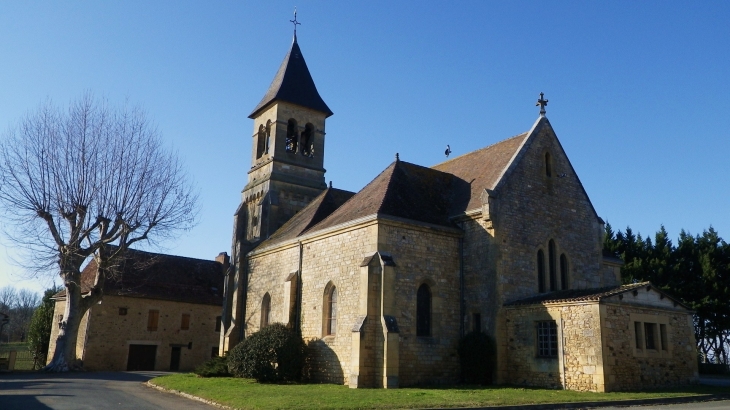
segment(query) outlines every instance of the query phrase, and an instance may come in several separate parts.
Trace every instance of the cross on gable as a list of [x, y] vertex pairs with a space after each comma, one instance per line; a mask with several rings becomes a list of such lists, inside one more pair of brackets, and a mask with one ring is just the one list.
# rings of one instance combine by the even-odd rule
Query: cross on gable
[[536, 106], [540, 106], [540, 116], [545, 116], [546, 112], [545, 107], [548, 103], [548, 99], [544, 99], [544, 93], [540, 92], [540, 97], [538, 100], [536, 104]]

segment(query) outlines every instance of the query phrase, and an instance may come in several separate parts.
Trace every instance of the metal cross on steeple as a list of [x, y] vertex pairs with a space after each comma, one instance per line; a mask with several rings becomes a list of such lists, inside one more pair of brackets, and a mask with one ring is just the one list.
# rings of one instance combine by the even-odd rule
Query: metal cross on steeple
[[294, 26], [294, 37], [296, 40], [296, 37], [297, 25], [301, 25], [302, 24], [297, 21], [297, 10], [295, 6], [294, 15], [294, 19], [289, 21], [292, 22]]
[[545, 107], [548, 103], [548, 100], [543, 98], [544, 97], [544, 93], [540, 92], [540, 97], [538, 100], [536, 104], [536, 106], [540, 106], [540, 116], [544, 117], [546, 113]]

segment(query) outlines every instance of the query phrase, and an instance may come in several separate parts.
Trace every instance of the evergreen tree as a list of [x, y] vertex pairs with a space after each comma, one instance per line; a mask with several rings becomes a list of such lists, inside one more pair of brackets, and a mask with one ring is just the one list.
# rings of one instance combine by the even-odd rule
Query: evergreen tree
[[663, 225], [655, 235], [653, 243], [649, 236], [644, 240], [640, 234], [634, 234], [629, 226], [625, 232], [614, 232], [608, 223], [604, 243], [604, 253], [620, 257], [624, 262], [621, 272], [623, 283], [650, 281], [656, 286], [677, 298], [694, 311], [695, 332], [699, 350], [707, 358], [717, 363], [730, 363], [730, 267], [730, 247], [712, 227], [704, 231], [702, 235], [693, 236], [688, 232], [681, 230], [676, 247], [672, 243]]
[[52, 326], [55, 303], [52, 299], [52, 296], [60, 291], [62, 287], [53, 287], [45, 291], [41, 304], [36, 309], [33, 314], [28, 332], [29, 348], [34, 357], [34, 369], [40, 369], [45, 365], [48, 351]]

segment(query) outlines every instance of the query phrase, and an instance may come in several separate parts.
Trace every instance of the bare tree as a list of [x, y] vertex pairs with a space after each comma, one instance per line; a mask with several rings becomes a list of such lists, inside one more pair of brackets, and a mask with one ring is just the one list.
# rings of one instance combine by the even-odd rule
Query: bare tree
[[12, 286], [5, 286], [0, 289], [0, 312], [7, 313], [15, 306], [17, 298], [17, 290]]
[[[172, 236], [194, 226], [197, 213], [197, 194], [188, 179], [175, 153], [164, 149], [157, 130], [141, 109], [127, 107], [113, 108], [106, 102], [87, 93], [63, 110], [48, 102], [22, 118], [16, 127], [10, 129], [0, 147], [0, 200], [7, 226], [15, 227], [9, 236], [32, 253], [32, 259], [43, 270], [55, 264], [65, 289], [65, 309], [51, 362], [45, 369], [49, 371], [66, 371], [78, 367], [75, 349], [80, 322], [85, 312], [102, 298], [104, 281], [113, 275], [114, 267], [129, 246], [137, 242]], [[81, 283], [81, 269], [92, 257], [100, 268], [92, 283]]]

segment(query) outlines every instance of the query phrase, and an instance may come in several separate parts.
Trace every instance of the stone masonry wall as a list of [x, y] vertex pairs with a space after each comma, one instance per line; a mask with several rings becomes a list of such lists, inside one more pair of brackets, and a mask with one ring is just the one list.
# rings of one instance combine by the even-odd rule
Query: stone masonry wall
[[497, 313], [501, 305], [497, 292], [497, 264], [499, 249], [494, 237], [494, 231], [489, 223], [480, 218], [476, 218], [461, 222], [460, 226], [464, 232], [463, 240], [464, 246], [463, 255], [464, 259], [465, 323], [465, 330], [469, 332], [475, 329], [475, 314], [479, 315], [481, 321], [480, 325], [481, 331], [493, 337], [496, 337], [496, 327]]
[[[459, 238], [457, 234], [431, 231], [403, 224], [380, 223], [379, 228], [379, 239], [381, 251], [390, 253], [395, 263], [395, 314], [400, 333], [399, 354], [400, 363], [399, 368], [400, 386], [406, 386], [420, 384], [438, 384], [458, 382], [460, 372], [457, 349], [460, 336], [459, 277]], [[432, 337], [416, 337], [416, 298], [418, 287], [424, 283], [428, 284], [432, 293]]]
[[[155, 370], [170, 370], [171, 344], [186, 345], [192, 341], [192, 350], [185, 347], [181, 348], [180, 371], [188, 371], [211, 358], [213, 349], [217, 350], [219, 342], [219, 332], [215, 331], [217, 317], [221, 314], [221, 306], [195, 304], [149, 299], [105, 295], [100, 305], [94, 305], [84, 316], [77, 346], [77, 354], [84, 362], [86, 370], [99, 371], [103, 370], [120, 371], [126, 370], [130, 344], [146, 344], [157, 345]], [[159, 310], [158, 331], [147, 331], [149, 309]], [[190, 314], [189, 330], [180, 330], [182, 313]], [[58, 325], [54, 324], [49, 351], [52, 351], [58, 332]], [[127, 308], [126, 315], [119, 315], [119, 308]], [[62, 307], [64, 303], [59, 300], [55, 309]]]
[[[377, 243], [377, 225], [371, 225], [330, 236], [305, 244], [302, 262], [302, 286], [301, 323], [302, 335], [310, 346], [313, 381], [346, 384], [349, 378], [352, 350], [352, 329], [356, 322], [360, 298], [360, 265], [364, 258], [375, 254]], [[335, 335], [325, 335], [323, 322], [324, 314], [325, 289], [330, 282], [337, 290], [337, 320]]]
[[[517, 307], [505, 309], [505, 325], [506, 335], [500, 341], [505, 352], [501, 369], [504, 382], [511, 384], [553, 388], [564, 388], [570, 390], [604, 392], [600, 327], [600, 317], [598, 303], [552, 306], [533, 306]], [[553, 358], [538, 358], [537, 341], [537, 321], [555, 321], [558, 329], [558, 356]]]
[[[697, 355], [691, 314], [682, 311], [645, 308], [623, 304], [602, 304], [602, 314], [604, 323], [603, 342], [606, 347], [604, 358], [607, 391], [621, 391], [690, 384], [696, 382], [698, 376], [697, 369]], [[637, 319], [658, 324], [664, 323], [667, 327], [667, 350], [659, 348], [655, 350], [649, 349], [637, 352], [633, 321]], [[657, 340], [658, 348], [662, 341]]]
[[277, 322], [286, 323], [286, 318], [284, 312], [284, 290], [283, 286], [287, 277], [299, 269], [299, 247], [295, 245], [260, 256], [248, 258], [248, 277], [244, 326], [246, 337], [260, 330], [261, 316], [261, 310], [264, 294], [269, 293], [271, 299], [270, 304], [271, 311], [270, 316], [271, 322]]
[[[126, 370], [129, 348], [129, 344], [157, 344], [155, 370], [169, 370], [172, 349], [170, 344], [187, 345], [181, 349], [179, 370], [189, 371], [211, 358], [213, 350], [218, 348], [220, 332], [216, 332], [216, 318], [221, 315], [221, 306], [195, 304], [151, 299], [110, 296], [105, 296], [101, 305], [97, 305], [90, 309], [90, 323], [87, 335], [84, 362], [86, 368], [90, 370]], [[155, 332], [147, 330], [149, 309], [159, 310], [158, 328]], [[183, 312], [190, 315], [189, 330], [181, 330], [181, 321]], [[127, 308], [127, 315], [119, 315], [119, 308]], [[192, 349], [187, 348], [188, 343], [192, 343]]]
[[[594, 288], [618, 284], [615, 280], [600, 272], [602, 237], [602, 225], [594, 213], [589, 200], [551, 128], [547, 125], [527, 142], [527, 149], [517, 161], [516, 167], [505, 176], [505, 183], [496, 191], [494, 218], [495, 239], [501, 248], [498, 268], [501, 303], [532, 296], [538, 293], [537, 268], [537, 253], [540, 248], [545, 253], [546, 274], [548, 278], [548, 243], [550, 239], [555, 240], [557, 275], [559, 280], [559, 255], [564, 252], [568, 261], [568, 288]], [[546, 176], [545, 153], [550, 153], [552, 161], [552, 177]]]
[[601, 392], [605, 390], [604, 380], [602, 346], [601, 341], [601, 321], [598, 302], [582, 304], [570, 305], [548, 308], [552, 311], [558, 311], [562, 322], [562, 329], [564, 388], [571, 390]]
[[[351, 330], [356, 320], [356, 313], [359, 301], [359, 274], [361, 261], [375, 252], [377, 237], [375, 224], [311, 240], [303, 243], [302, 253], [301, 296], [302, 300], [300, 317], [302, 336], [311, 348], [312, 377], [314, 381], [344, 384], [348, 376], [351, 356]], [[246, 334], [249, 335], [259, 329], [261, 304], [264, 293], [269, 292], [271, 299], [272, 322], [285, 322], [284, 287], [286, 277], [299, 269], [299, 245], [249, 257], [249, 277], [246, 313]], [[336, 332], [328, 337], [323, 334], [323, 309], [325, 288], [330, 281], [337, 288], [338, 298]]]

